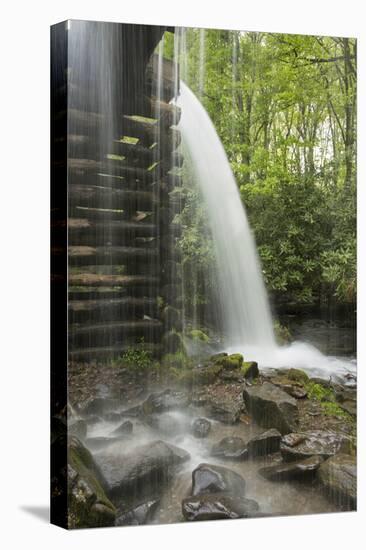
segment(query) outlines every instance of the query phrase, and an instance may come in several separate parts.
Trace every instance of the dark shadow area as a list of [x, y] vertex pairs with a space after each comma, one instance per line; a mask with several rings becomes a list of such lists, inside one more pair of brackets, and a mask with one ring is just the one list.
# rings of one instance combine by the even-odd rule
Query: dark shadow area
[[50, 517], [50, 510], [49, 506], [20, 506], [20, 509], [25, 512], [41, 520], [41, 521], [49, 523]]

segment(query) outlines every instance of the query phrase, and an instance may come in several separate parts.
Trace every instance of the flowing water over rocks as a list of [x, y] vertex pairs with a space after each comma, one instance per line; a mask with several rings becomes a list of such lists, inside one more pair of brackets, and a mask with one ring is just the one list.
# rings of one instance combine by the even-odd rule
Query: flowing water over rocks
[[[76, 503], [73, 509], [84, 527], [85, 505], [98, 524], [133, 525], [229, 518], [259, 517], [273, 515], [301, 514], [355, 509], [356, 503], [355, 490], [354, 425], [351, 416], [339, 417], [327, 416], [322, 409], [318, 416], [311, 416], [309, 407], [319, 405], [316, 399], [307, 397], [292, 398], [280, 388], [280, 383], [296, 383], [298, 388], [308, 389], [309, 379], [299, 371], [277, 372], [276, 385], [261, 370], [256, 380], [227, 382], [217, 374], [214, 382], [192, 389], [183, 385], [171, 386], [165, 389], [156, 381], [156, 392], [152, 385], [149, 393], [142, 392], [138, 382], [127, 382], [126, 372], [120, 376], [130, 389], [129, 396], [116, 397], [116, 389], [113, 385], [107, 395], [100, 397], [89, 387], [90, 395], [78, 409], [72, 409], [73, 445], [86, 462], [86, 467], [75, 459], [70, 466], [73, 476], [72, 495], [84, 495], [84, 504]], [[217, 403], [235, 404], [240, 412], [228, 423], [226, 417], [217, 415]], [[265, 395], [261, 408], [271, 410], [265, 422], [248, 396], [258, 396]], [[296, 422], [295, 429], [283, 428], [283, 413], [287, 419], [288, 411], [280, 406], [288, 402]], [[337, 386], [334, 395], [350, 398], [347, 387]]]

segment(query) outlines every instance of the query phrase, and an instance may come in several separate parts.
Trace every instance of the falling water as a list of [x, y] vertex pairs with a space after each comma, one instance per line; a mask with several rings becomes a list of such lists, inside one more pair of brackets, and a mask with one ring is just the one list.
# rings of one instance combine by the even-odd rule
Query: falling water
[[179, 127], [189, 152], [194, 167], [194, 171], [206, 204], [214, 243], [224, 316], [224, 325], [228, 344], [232, 346], [242, 345], [274, 347], [274, 337], [271, 316], [265, 289], [261, 275], [255, 244], [240, 197], [237, 185], [221, 142], [209, 117], [202, 105], [187, 86], [182, 82], [178, 103], [182, 110], [182, 117]]
[[217, 268], [220, 298], [222, 305], [226, 351], [242, 352], [246, 358], [256, 360], [264, 367], [298, 367], [325, 377], [355, 373], [355, 361], [325, 356], [312, 345], [302, 342], [296, 342], [287, 346], [280, 346], [276, 344], [268, 299], [262, 276], [255, 243], [240, 196], [237, 185], [222, 144], [207, 112], [188, 86], [181, 82], [180, 95], [177, 102], [183, 111], [179, 127], [192, 164], [192, 169], [206, 206], [213, 239]]

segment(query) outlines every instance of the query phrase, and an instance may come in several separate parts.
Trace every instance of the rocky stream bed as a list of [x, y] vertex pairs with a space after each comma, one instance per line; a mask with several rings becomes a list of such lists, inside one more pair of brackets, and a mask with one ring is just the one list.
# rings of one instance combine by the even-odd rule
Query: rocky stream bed
[[135, 525], [232, 518], [241, 518], [356, 510], [356, 383], [354, 379], [342, 383], [310, 378], [303, 371], [295, 369], [260, 370], [255, 362], [245, 363], [240, 355], [218, 354], [182, 373], [179, 377], [155, 372], [132, 374], [129, 368], [100, 365], [86, 370], [82, 364], [71, 364], [69, 370], [69, 407], [59, 418], [60, 434], [53, 434], [55, 446], [64, 435], [63, 429], [68, 415], [68, 479], [69, 527], [75, 528], [120, 525]]

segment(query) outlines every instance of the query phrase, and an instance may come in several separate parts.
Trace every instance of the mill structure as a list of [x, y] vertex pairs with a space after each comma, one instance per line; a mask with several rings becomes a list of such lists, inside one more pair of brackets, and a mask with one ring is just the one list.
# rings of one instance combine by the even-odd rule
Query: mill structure
[[86, 362], [103, 361], [120, 356], [128, 349], [146, 349], [156, 356], [177, 350], [182, 326], [179, 285], [180, 257], [176, 242], [181, 229], [175, 218], [182, 208], [179, 190], [181, 183], [179, 172], [183, 159], [179, 149], [181, 138], [177, 127], [181, 110], [172, 102], [179, 92], [179, 65], [157, 53], [157, 46], [166, 31], [174, 32], [174, 28], [139, 25], [71, 21], [54, 26], [51, 34], [52, 54], [51, 101], [51, 231], [52, 362], [60, 370], [64, 361]]

